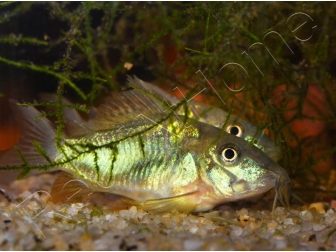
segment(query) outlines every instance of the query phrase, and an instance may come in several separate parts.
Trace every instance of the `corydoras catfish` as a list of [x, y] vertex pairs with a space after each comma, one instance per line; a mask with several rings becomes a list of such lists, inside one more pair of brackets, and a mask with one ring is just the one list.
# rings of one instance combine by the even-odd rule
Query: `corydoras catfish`
[[[62, 134], [59, 144], [55, 144], [55, 130], [47, 118], [35, 119], [42, 114], [33, 107], [18, 107], [15, 101], [10, 101], [12, 109], [20, 126], [21, 136], [16, 147], [8, 150], [0, 154], [0, 170], [22, 170], [24, 174], [33, 170], [44, 171], [61, 170], [67, 173], [69, 179], [65, 180], [63, 176], [55, 181], [52, 196], [61, 199], [83, 188], [82, 192], [93, 191], [112, 193], [128, 198], [127, 202], [145, 210], [158, 213], [176, 210], [180, 212], [193, 212], [209, 210], [221, 203], [245, 199], [259, 195], [274, 187], [276, 192], [274, 203], [279, 199], [284, 206], [289, 206], [290, 180], [286, 171], [259, 149], [242, 139], [211, 125], [192, 119], [185, 122], [177, 115], [168, 110], [155, 100], [135, 90], [131, 90], [115, 94], [111, 94], [97, 110], [97, 115], [85, 128], [85, 134], [74, 139]], [[70, 186], [65, 186], [73, 180], [81, 181]]]

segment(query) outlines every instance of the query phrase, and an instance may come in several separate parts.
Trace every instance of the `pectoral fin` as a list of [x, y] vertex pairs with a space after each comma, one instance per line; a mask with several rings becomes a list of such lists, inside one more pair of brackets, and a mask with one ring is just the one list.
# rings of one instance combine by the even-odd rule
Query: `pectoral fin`
[[52, 187], [51, 192], [51, 201], [55, 203], [69, 203], [82, 202], [82, 197], [91, 195], [92, 191], [87, 184], [83, 180], [74, 178], [73, 176], [67, 173], [63, 172], [59, 174]]
[[181, 213], [188, 213], [194, 210], [196, 206], [195, 200], [197, 199], [196, 194], [197, 196], [197, 191], [196, 191], [185, 194], [179, 196], [160, 199], [148, 200], [144, 202], [139, 202], [128, 199], [123, 199], [130, 205], [134, 205], [141, 209], [142, 209], [151, 213], [158, 214], [164, 213], [166, 212], [177, 211]]

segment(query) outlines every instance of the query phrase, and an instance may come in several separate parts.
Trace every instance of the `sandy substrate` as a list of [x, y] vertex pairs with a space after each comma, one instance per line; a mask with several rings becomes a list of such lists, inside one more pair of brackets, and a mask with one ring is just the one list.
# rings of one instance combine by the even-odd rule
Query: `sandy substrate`
[[293, 206], [291, 214], [282, 207], [276, 207], [273, 219], [269, 204], [262, 200], [253, 204], [232, 204], [224, 205], [213, 211], [191, 215], [172, 213], [161, 215], [152, 215], [135, 207], [117, 212], [111, 211], [108, 206], [85, 203], [55, 205], [48, 201], [50, 188], [56, 176], [52, 174], [31, 177], [14, 183], [6, 191], [12, 199], [10, 203], [0, 195], [0, 250], [336, 250], [336, 209], [330, 209], [319, 204], [307, 211], [301, 206]]

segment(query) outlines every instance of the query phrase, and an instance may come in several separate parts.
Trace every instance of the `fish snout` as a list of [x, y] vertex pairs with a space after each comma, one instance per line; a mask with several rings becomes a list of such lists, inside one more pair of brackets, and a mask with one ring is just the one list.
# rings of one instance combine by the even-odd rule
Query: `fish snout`
[[274, 210], [277, 200], [279, 200], [282, 206], [289, 210], [290, 205], [289, 198], [290, 200], [291, 188], [291, 181], [288, 175], [286, 170], [276, 163], [274, 162], [268, 164], [266, 169], [272, 172], [273, 176], [275, 179], [275, 183], [274, 187], [275, 191], [275, 197], [273, 206], [273, 210]]

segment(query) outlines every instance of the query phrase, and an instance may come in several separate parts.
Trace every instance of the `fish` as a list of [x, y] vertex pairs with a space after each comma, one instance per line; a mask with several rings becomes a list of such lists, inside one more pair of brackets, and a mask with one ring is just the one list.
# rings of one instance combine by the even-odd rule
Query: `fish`
[[[219, 108], [212, 106], [194, 100], [186, 101], [187, 109], [187, 117], [206, 123], [221, 129], [224, 127], [224, 130], [229, 133], [241, 138], [251, 143], [263, 151], [275, 161], [279, 161], [282, 156], [280, 147], [265, 134], [263, 130], [243, 119], [234, 115], [229, 115], [229, 113]], [[172, 109], [183, 102], [179, 99], [171, 95], [160, 88], [150, 83], [144, 81], [135, 76], [133, 78], [129, 76], [128, 81], [131, 87], [142, 90], [149, 94], [156, 95], [156, 98], [167, 105]], [[65, 126], [65, 129], [68, 135], [75, 136], [81, 135], [84, 129], [89, 122], [83, 120], [76, 110], [72, 109], [65, 109], [64, 114], [68, 122]], [[42, 101], [57, 102], [57, 96], [52, 94], [40, 94]], [[93, 120], [98, 110], [92, 106], [89, 110], [89, 119]], [[175, 112], [177, 115], [186, 116], [186, 111], [184, 106], [180, 106]], [[68, 105], [72, 105], [69, 101], [63, 98], [63, 104]]]
[[[33, 106], [18, 106], [16, 101], [10, 99], [10, 105], [22, 133], [16, 147], [0, 153], [0, 170], [4, 171], [19, 170], [22, 178], [33, 171], [44, 172], [59, 170], [63, 171], [56, 180], [51, 190], [52, 199], [59, 202], [94, 192], [102, 192], [120, 195], [128, 205], [134, 205], [151, 213], [161, 213], [175, 211], [187, 213], [205, 211], [209, 210], [220, 204], [246, 199], [260, 195], [275, 187], [274, 209], [277, 200], [288, 209], [291, 182], [286, 171], [261, 150], [243, 139], [211, 125], [191, 118], [184, 123], [183, 116], [174, 113], [156, 100], [136, 90], [129, 90], [116, 94], [112, 92], [98, 108], [95, 118], [80, 128], [85, 128], [83, 135], [69, 138], [66, 134], [57, 135], [55, 128], [47, 118], [41, 117], [41, 113]], [[0, 172], [0, 183], [3, 176]]]

